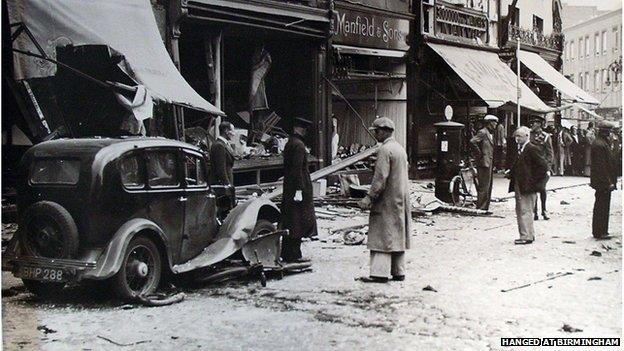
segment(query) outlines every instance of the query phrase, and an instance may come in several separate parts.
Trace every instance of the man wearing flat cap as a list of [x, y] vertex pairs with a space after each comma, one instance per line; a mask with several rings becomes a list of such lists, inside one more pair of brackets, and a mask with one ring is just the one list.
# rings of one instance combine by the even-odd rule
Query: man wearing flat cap
[[312, 184], [308, 167], [307, 150], [303, 140], [311, 121], [301, 118], [295, 118], [293, 130], [283, 152], [283, 169], [284, 173], [282, 203], [282, 227], [289, 230], [289, 235], [282, 238], [282, 259], [287, 262], [305, 262], [309, 260], [302, 258], [301, 245], [301, 238], [306, 237], [312, 237], [317, 235], [317, 226], [313, 200]]
[[411, 220], [407, 155], [404, 149], [393, 137], [395, 127], [393, 121], [385, 117], [375, 119], [371, 128], [375, 137], [381, 144], [376, 160], [374, 174], [370, 189], [366, 197], [359, 202], [361, 208], [370, 210], [368, 240], [367, 246], [370, 251], [370, 275], [359, 279], [365, 282], [387, 282], [390, 276], [395, 280], [402, 281], [405, 277], [405, 251], [409, 248]]
[[610, 207], [611, 193], [615, 188], [616, 181], [614, 169], [614, 162], [611, 150], [611, 146], [608, 139], [613, 126], [610, 122], [604, 121], [599, 121], [598, 126], [598, 133], [594, 141], [591, 146], [591, 162], [590, 185], [595, 191], [595, 201], [593, 210], [592, 229], [593, 236], [598, 240], [609, 239], [608, 228]]
[[494, 138], [493, 133], [496, 129], [498, 118], [492, 115], [486, 115], [483, 120], [485, 124], [470, 141], [476, 152], [477, 174], [477, 209], [488, 210], [490, 202], [492, 189], [493, 157], [494, 153]]

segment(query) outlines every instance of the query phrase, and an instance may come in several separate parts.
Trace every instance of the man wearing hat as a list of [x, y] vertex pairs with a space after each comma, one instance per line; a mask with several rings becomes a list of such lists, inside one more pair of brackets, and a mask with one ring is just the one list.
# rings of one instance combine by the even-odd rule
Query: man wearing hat
[[282, 238], [282, 259], [287, 262], [304, 262], [309, 261], [302, 258], [301, 247], [301, 238], [306, 237], [312, 237], [317, 235], [317, 227], [313, 199], [312, 184], [308, 168], [307, 151], [303, 139], [306, 134], [307, 128], [311, 125], [311, 121], [300, 118], [295, 118], [293, 130], [283, 152], [283, 168], [284, 172], [282, 209], [282, 227], [289, 230], [289, 235]]
[[489, 209], [492, 187], [493, 160], [494, 148], [494, 138], [493, 134], [496, 129], [498, 118], [492, 115], [486, 115], [483, 120], [485, 125], [476, 134], [470, 141], [476, 151], [477, 173], [477, 203], [476, 205], [478, 209], [487, 210]]
[[385, 117], [375, 119], [371, 128], [375, 137], [381, 144], [377, 157], [373, 178], [369, 192], [359, 203], [361, 209], [370, 209], [368, 240], [367, 246], [370, 251], [370, 275], [359, 279], [365, 282], [387, 282], [390, 276], [395, 280], [402, 281], [405, 277], [405, 252], [409, 247], [411, 219], [407, 155], [404, 149], [393, 137], [395, 127], [393, 121]]
[[[541, 201], [542, 215], [544, 220], [549, 220], [548, 213], [546, 207], [547, 196], [546, 189], [546, 184], [552, 173], [554, 162], [554, 152], [552, 144], [551, 135], [543, 130], [544, 118], [538, 115], [531, 116], [531, 126], [530, 141], [539, 147], [540, 153], [545, 160], [548, 166], [547, 178], [543, 188], [538, 189], [539, 196]], [[539, 220], [537, 199], [534, 208], [534, 220]]]
[[609, 239], [608, 228], [611, 194], [615, 187], [616, 181], [614, 169], [614, 164], [610, 145], [608, 139], [613, 125], [606, 121], [600, 121], [598, 124], [598, 132], [591, 146], [591, 162], [590, 185], [595, 191], [595, 201], [593, 210], [592, 229], [593, 236], [598, 240]]

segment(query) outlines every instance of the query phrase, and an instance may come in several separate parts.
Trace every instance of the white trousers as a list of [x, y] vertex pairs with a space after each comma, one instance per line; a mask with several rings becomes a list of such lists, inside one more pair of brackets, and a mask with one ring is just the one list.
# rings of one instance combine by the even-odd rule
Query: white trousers
[[386, 252], [374, 251], [370, 250], [370, 277], [388, 278], [391, 276], [405, 276], [405, 252]]

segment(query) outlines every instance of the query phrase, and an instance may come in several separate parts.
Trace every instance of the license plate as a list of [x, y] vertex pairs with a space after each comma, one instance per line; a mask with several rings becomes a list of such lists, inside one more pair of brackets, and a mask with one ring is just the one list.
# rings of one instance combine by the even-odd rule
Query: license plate
[[66, 273], [63, 269], [55, 268], [37, 267], [25, 266], [21, 266], [18, 271], [17, 276], [21, 278], [28, 279], [43, 281], [58, 282], [64, 282], [67, 278]]

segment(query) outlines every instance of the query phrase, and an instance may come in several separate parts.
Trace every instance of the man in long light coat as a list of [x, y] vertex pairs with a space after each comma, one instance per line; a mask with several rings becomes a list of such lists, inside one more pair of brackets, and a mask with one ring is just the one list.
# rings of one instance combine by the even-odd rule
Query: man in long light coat
[[359, 278], [365, 282], [387, 282], [390, 276], [395, 280], [401, 281], [405, 279], [405, 251], [410, 247], [411, 219], [407, 155], [404, 149], [392, 136], [395, 128], [393, 121], [386, 117], [376, 118], [370, 129], [374, 131], [376, 139], [381, 143], [381, 147], [378, 151], [374, 174], [370, 190], [365, 198], [360, 201], [360, 206], [364, 209], [370, 209], [368, 240], [368, 247], [370, 251], [370, 276]]

